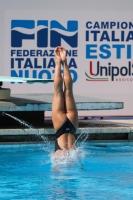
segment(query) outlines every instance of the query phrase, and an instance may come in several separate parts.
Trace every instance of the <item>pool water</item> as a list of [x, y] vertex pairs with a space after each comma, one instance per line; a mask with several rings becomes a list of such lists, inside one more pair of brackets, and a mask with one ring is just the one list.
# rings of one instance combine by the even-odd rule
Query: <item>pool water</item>
[[54, 143], [40, 144], [30, 144], [8, 145], [0, 145], [0, 199], [3, 200], [28, 200], [33, 199], [37, 200], [52, 199], [70, 200], [78, 199], [82, 200], [94, 199], [128, 200], [133, 199], [133, 143], [97, 143], [86, 142], [78, 144], [78, 149], [69, 153], [66, 151], [66, 158], [59, 159], [55, 157], [53, 153], [54, 147]]

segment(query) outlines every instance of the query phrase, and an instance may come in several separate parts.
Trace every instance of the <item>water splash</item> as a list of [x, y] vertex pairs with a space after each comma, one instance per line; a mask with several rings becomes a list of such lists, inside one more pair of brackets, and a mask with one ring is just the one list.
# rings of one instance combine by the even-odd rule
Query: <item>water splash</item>
[[80, 146], [75, 149], [67, 150], [62, 150], [63, 152], [62, 151], [62, 156], [59, 156], [53, 153], [51, 153], [51, 161], [52, 167], [54, 171], [54, 172], [58, 173], [62, 170], [72, 167], [79, 166], [80, 169], [84, 171], [85, 171], [84, 166], [82, 162], [82, 159], [85, 157], [86, 153]]
[[[7, 115], [7, 116], [12, 118], [13, 119], [17, 121], [22, 125], [26, 126], [27, 127], [31, 130], [37, 135], [42, 138], [45, 143], [46, 141], [48, 145], [47, 147], [43, 146], [44, 151], [47, 151], [50, 155], [50, 161], [55, 172], [59, 172], [59, 170], [60, 166], [65, 167], [70, 166], [68, 167], [72, 167], [76, 165], [80, 165], [79, 166], [81, 170], [85, 170], [83, 165], [82, 160], [86, 154], [86, 152], [84, 150], [85, 146], [85, 142], [87, 139], [89, 135], [88, 133], [87, 135], [88, 130], [86, 129], [80, 134], [75, 142], [74, 146], [77, 146], [78, 139], [85, 135], [85, 137], [83, 141], [82, 141], [80, 146], [76, 147], [76, 149], [72, 149], [68, 151], [69, 150], [63, 150], [63, 156], [57, 156], [55, 153], [51, 152], [51, 143], [49, 142], [47, 137], [43, 137], [45, 136], [39, 134], [39, 130], [37, 130], [31, 125], [30, 125], [25, 121], [11, 115], [4, 112], [2, 112], [1, 116]], [[88, 155], [88, 152], [87, 153]]]
[[4, 112], [2, 112], [1, 116], [7, 115], [7, 116], [12, 118], [13, 119], [17, 121], [22, 125], [26, 126], [27, 127], [31, 130], [37, 135], [42, 138], [44, 142], [47, 142], [48, 139], [45, 137], [39, 134], [39, 130], [35, 129], [32, 125], [30, 125], [25, 121], [11, 115]]
[[90, 134], [88, 133], [88, 129], [84, 129], [82, 133], [81, 131], [81, 135], [80, 133], [75, 142], [75, 146], [79, 140], [83, 135], [84, 137], [84, 138], [81, 143], [80, 150], [83, 150], [84, 149], [86, 145], [85, 146], [85, 141], [88, 139]]

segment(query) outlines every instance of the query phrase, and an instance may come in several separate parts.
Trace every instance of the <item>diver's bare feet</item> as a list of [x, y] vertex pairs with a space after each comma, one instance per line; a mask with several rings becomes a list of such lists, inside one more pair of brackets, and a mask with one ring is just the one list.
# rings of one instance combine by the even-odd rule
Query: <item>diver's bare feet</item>
[[64, 61], [66, 60], [66, 50], [62, 47], [60, 45], [59, 49], [61, 60]]
[[60, 54], [60, 48], [61, 47], [57, 46], [54, 51], [55, 57], [56, 58], [56, 62], [61, 62], [62, 60]]

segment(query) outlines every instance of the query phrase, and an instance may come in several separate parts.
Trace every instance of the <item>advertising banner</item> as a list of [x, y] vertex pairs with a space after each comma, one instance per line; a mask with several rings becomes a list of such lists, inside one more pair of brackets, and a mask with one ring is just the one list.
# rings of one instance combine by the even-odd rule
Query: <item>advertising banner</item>
[[[45, 11], [37, 10], [39, 11], [17, 10], [7, 10], [5, 14], [5, 63], [4, 70], [6, 75], [14, 77], [37, 78], [44, 78], [53, 79], [54, 77], [55, 64], [54, 55], [54, 50], [56, 46], [62, 46], [67, 49], [67, 58], [68, 64], [72, 77], [74, 85], [74, 94], [96, 94], [98, 98], [103, 94], [107, 95], [113, 93], [113, 94], [128, 93], [132, 94], [133, 76], [133, 66], [132, 62], [133, 52], [133, 47], [132, 43], [133, 39], [133, 23], [131, 19], [131, 13], [115, 12], [103, 12], [69, 11], [71, 12], [63, 11]], [[12, 89], [12, 93], [53, 93], [53, 83], [43, 83], [39, 84], [31, 83], [10, 83], [4, 84]]]

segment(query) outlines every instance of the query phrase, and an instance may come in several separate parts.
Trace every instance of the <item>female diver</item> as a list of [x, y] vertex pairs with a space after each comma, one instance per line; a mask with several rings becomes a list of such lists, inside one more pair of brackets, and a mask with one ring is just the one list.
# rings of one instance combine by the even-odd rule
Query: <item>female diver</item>
[[[55, 60], [56, 64], [54, 76], [54, 95], [52, 103], [52, 119], [55, 132], [56, 139], [55, 144], [55, 153], [60, 156], [64, 155], [64, 150], [68, 150], [75, 149], [76, 145], [75, 143], [76, 139], [76, 130], [78, 127], [78, 114], [73, 94], [72, 84], [72, 80], [70, 72], [68, 66], [67, 67], [66, 51], [63, 47], [59, 46], [57, 47], [56, 47], [54, 52], [55, 54]], [[63, 64], [64, 72], [63, 77], [61, 74], [61, 64]], [[63, 89], [63, 82], [64, 84], [64, 92]]]

